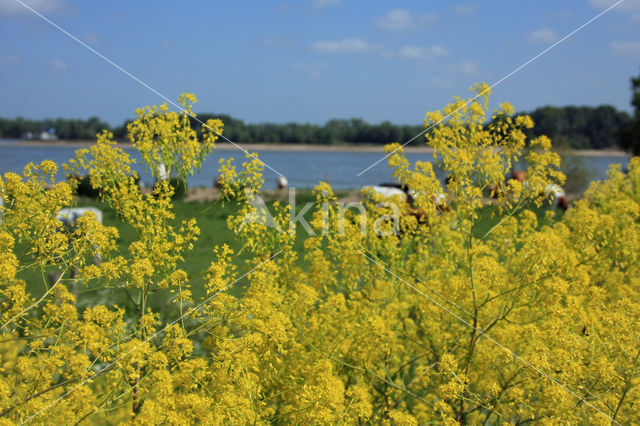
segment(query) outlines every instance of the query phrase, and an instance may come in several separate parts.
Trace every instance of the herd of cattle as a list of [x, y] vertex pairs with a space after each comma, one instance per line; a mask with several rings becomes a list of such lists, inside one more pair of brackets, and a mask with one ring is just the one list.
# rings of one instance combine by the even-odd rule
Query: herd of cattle
[[[390, 183], [384, 183], [378, 185], [368, 186], [364, 188], [365, 192], [371, 191], [380, 195], [386, 198], [399, 196], [406, 201], [409, 208], [408, 213], [420, 219], [424, 216], [424, 213], [419, 207], [415, 206], [415, 198], [417, 195], [415, 191], [405, 185]], [[92, 212], [95, 216], [97, 221], [102, 223], [103, 219], [103, 214], [100, 209], [93, 207], [74, 207], [61, 209], [58, 213], [56, 219], [61, 222], [65, 230], [72, 233], [77, 224], [78, 219], [88, 212]], [[550, 183], [540, 195], [551, 198], [555, 207], [566, 210], [569, 206], [564, 189], [558, 185]], [[449, 210], [447, 196], [442, 193], [433, 194], [433, 199], [438, 209], [442, 212]], [[509, 179], [518, 181], [526, 186], [526, 174], [522, 171], [513, 171]], [[0, 196], [0, 224], [3, 223], [4, 215], [4, 199]], [[288, 183], [284, 177], [280, 177], [277, 182], [278, 188], [283, 189], [287, 187]], [[490, 191], [493, 197], [497, 197], [497, 190], [491, 187]], [[93, 259], [93, 262], [99, 264], [101, 260], [99, 255]], [[445, 180], [445, 186], [449, 185], [450, 177]], [[49, 278], [56, 281], [60, 276], [53, 276]]]
[[[420, 219], [425, 215], [423, 210], [415, 206], [415, 198], [417, 194], [409, 186], [393, 183], [382, 183], [382, 184], [364, 187], [364, 191], [372, 191], [386, 198], [397, 196], [406, 201], [409, 207], [408, 213]], [[566, 212], [569, 206], [566, 193], [560, 185], [554, 184], [550, 184], [539, 194], [543, 197], [550, 197], [553, 206]], [[432, 198], [439, 211], [444, 212], [450, 210], [445, 193], [434, 193]], [[515, 170], [508, 179], [520, 182], [523, 186], [527, 186], [526, 174], [523, 170]], [[490, 198], [498, 198], [500, 189], [493, 187], [489, 189]], [[445, 188], [453, 177], [449, 175], [445, 180]]]

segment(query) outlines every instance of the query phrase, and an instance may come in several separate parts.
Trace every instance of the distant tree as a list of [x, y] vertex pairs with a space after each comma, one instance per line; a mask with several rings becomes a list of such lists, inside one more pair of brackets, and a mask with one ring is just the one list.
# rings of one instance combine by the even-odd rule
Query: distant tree
[[538, 108], [529, 114], [535, 123], [534, 128], [527, 131], [529, 137], [536, 137], [542, 135], [549, 136], [553, 141], [555, 147], [579, 149], [600, 149], [609, 148], [619, 144], [620, 132], [628, 125], [630, 118], [626, 112], [619, 111], [608, 105], [603, 105], [598, 107], [576, 106], [557, 107], [549, 106]]
[[127, 126], [130, 122], [131, 124], [131, 120], [127, 120], [122, 124], [118, 126], [114, 127], [112, 131], [114, 136], [114, 139], [121, 141], [128, 141]]
[[635, 155], [640, 155], [640, 75], [631, 79], [632, 96], [631, 103], [634, 109], [634, 113], [633, 118], [625, 128], [621, 135], [620, 144], [624, 149], [630, 151]]
[[336, 144], [344, 142], [347, 136], [349, 131], [348, 127], [348, 123], [346, 120], [332, 119], [326, 123], [324, 127], [320, 133], [320, 137], [321, 143], [332, 144]]
[[[196, 118], [190, 117], [191, 127], [202, 136], [202, 122], [215, 118], [221, 119], [224, 124], [223, 134], [225, 138], [238, 143], [340, 144], [385, 144], [396, 142], [403, 144], [413, 139], [412, 145], [422, 145], [425, 141], [425, 136], [415, 137], [426, 132], [422, 125], [399, 125], [386, 121], [376, 124], [367, 123], [362, 118], [330, 119], [323, 125], [307, 123], [263, 123], [251, 124], [224, 114], [199, 113]], [[580, 149], [602, 149], [618, 145], [638, 153], [640, 149], [638, 138], [640, 134], [640, 77], [632, 79], [634, 94], [632, 102], [636, 110], [634, 121], [628, 114], [608, 105], [595, 107], [577, 106], [556, 107], [552, 106], [541, 107], [529, 113], [535, 122], [535, 127], [527, 132], [527, 137], [536, 137], [544, 134], [550, 137], [556, 147]], [[0, 118], [0, 138], [21, 138], [30, 133], [36, 136], [52, 127], [59, 139], [93, 140], [98, 132], [104, 129], [112, 131], [116, 140], [128, 140], [127, 125], [130, 121], [112, 128], [94, 116], [86, 120], [60, 118], [56, 119], [31, 120], [19, 117], [12, 119]]]

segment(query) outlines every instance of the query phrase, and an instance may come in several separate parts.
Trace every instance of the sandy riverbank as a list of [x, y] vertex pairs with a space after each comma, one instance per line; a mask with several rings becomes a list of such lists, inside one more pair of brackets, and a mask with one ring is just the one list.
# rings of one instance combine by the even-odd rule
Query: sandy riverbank
[[[384, 152], [384, 146], [378, 145], [312, 145], [290, 144], [246, 144], [240, 143], [236, 145], [226, 142], [221, 142], [216, 144], [216, 149], [221, 150], [232, 150], [245, 149], [249, 151], [289, 151], [306, 152], [310, 151], [329, 152]], [[70, 141], [66, 140], [48, 141], [33, 141], [19, 140], [6, 143], [21, 146], [58, 147], [88, 147], [94, 144], [94, 141]], [[559, 151], [560, 154], [595, 157], [599, 156], [616, 157], [629, 157], [630, 155], [625, 151], [614, 149], [606, 149], [604, 150], [577, 150]], [[405, 152], [422, 153], [432, 153], [434, 149], [424, 146], [408, 146], [404, 148]], [[122, 147], [130, 147], [132, 143], [119, 143], [118, 145]]]
[[[259, 144], [243, 143], [233, 144], [226, 142], [220, 142], [216, 144], [216, 149], [221, 150], [232, 150], [245, 149], [249, 151], [296, 151], [300, 152], [311, 151], [334, 152], [384, 152], [384, 146], [380, 145], [317, 145], [311, 144], [307, 145], [297, 144]], [[23, 140], [8, 142], [15, 145], [22, 146], [55, 147], [89, 147], [96, 142], [90, 141], [63, 140], [49, 141]], [[434, 150], [428, 147], [412, 146], [407, 146], [404, 151], [411, 152], [430, 153]], [[132, 144], [127, 142], [120, 142], [117, 146], [126, 147], [131, 147]]]

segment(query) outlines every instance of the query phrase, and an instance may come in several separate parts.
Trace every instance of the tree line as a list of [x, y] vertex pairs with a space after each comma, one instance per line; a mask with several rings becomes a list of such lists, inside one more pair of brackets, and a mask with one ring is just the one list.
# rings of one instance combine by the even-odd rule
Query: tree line
[[[359, 118], [343, 119], [331, 119], [323, 125], [307, 123], [287, 123], [283, 124], [269, 123], [246, 123], [239, 119], [224, 114], [198, 113], [198, 120], [192, 119], [192, 125], [199, 133], [201, 129], [200, 121], [205, 122], [210, 118], [220, 118], [224, 124], [224, 136], [230, 140], [245, 143], [279, 143], [333, 145], [338, 144], [384, 144], [392, 142], [405, 142], [424, 131], [423, 125], [398, 125], [387, 121], [377, 124], [368, 123]], [[544, 134], [550, 137], [556, 146], [578, 149], [600, 149], [616, 147], [631, 148], [631, 130], [634, 121], [630, 115], [611, 106], [604, 105], [596, 107], [576, 106], [554, 107], [549, 105], [526, 113], [532, 116], [536, 126], [526, 136], [533, 137]], [[23, 138], [40, 138], [41, 132], [53, 131], [58, 139], [69, 140], [92, 140], [103, 128], [113, 132], [116, 139], [127, 140], [126, 127], [127, 123], [114, 127], [94, 116], [85, 120], [77, 119], [55, 119], [33, 120], [18, 118], [0, 118], [0, 138], [16, 139]]]
[[601, 149], [617, 147], [621, 147], [621, 141], [622, 135], [629, 126], [631, 121], [630, 115], [611, 106], [604, 105], [599, 107], [571, 106], [561, 107], [545, 106], [528, 113], [535, 123], [534, 127], [528, 131], [528, 137], [536, 137], [542, 135], [548, 136], [556, 147], [579, 149]]
[[634, 110], [634, 114], [628, 125], [623, 129], [620, 140], [620, 146], [624, 149], [633, 152], [634, 155], [640, 155], [640, 74], [637, 77], [631, 78], [631, 85], [632, 95], [631, 104]]
[[86, 120], [80, 119], [67, 119], [63, 118], [51, 119], [35, 120], [19, 117], [15, 118], [0, 118], [0, 138], [11, 139], [39, 139], [42, 133], [49, 133], [56, 136], [58, 139], [71, 140], [90, 140], [95, 139], [97, 133], [105, 129], [118, 131], [124, 139], [126, 131], [125, 125], [112, 129], [110, 125], [96, 117], [92, 117]]

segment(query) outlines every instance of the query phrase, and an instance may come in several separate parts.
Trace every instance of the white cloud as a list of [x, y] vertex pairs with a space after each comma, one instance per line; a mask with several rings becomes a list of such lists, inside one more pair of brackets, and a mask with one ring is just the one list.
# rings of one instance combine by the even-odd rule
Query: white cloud
[[535, 42], [547, 43], [551, 43], [557, 41], [558, 37], [556, 33], [553, 29], [547, 28], [542, 28], [533, 31], [527, 36], [528, 40]]
[[615, 41], [610, 43], [610, 47], [613, 53], [617, 55], [624, 56], [629, 56], [636, 57], [640, 56], [640, 41]]
[[313, 0], [313, 6], [317, 8], [322, 8], [330, 6], [334, 6], [340, 4], [342, 0]]
[[462, 83], [464, 83], [462, 87], [468, 87], [470, 81], [474, 79], [478, 79], [482, 71], [477, 63], [471, 60], [463, 60], [463, 61], [452, 63], [442, 69], [447, 74], [444, 76], [431, 76], [429, 79], [429, 83], [436, 88], [448, 90], [460, 89]]
[[[611, 9], [610, 12], [614, 13], [623, 13], [627, 14], [632, 22], [636, 23], [640, 23], [640, 0], [624, 0]], [[616, 4], [617, 0], [588, 0], [588, 3], [593, 7], [600, 10], [604, 10]]]
[[55, 59], [51, 62], [51, 66], [54, 70], [59, 71], [65, 71], [69, 68], [68, 67], [67, 63], [60, 59]]
[[[39, 13], [45, 14], [57, 12], [64, 10], [70, 7], [70, 3], [66, 0], [21, 0], [28, 6]], [[15, 0], [0, 0], [0, 15], [12, 16], [23, 15], [31, 15], [34, 13]]]
[[[627, 11], [640, 11], [640, 0], [624, 0], [619, 4], [612, 9], [611, 11], [623, 12]], [[593, 7], [599, 9], [605, 9], [615, 4], [619, 0], [588, 0], [588, 3]]]
[[448, 52], [443, 46], [435, 45], [430, 47], [406, 46], [403, 47], [399, 50], [398, 55], [403, 58], [420, 60], [421, 59], [431, 59], [431, 58], [447, 56]]
[[357, 38], [348, 38], [340, 41], [319, 41], [312, 44], [312, 49], [320, 52], [336, 54], [351, 53], [364, 53], [380, 51], [380, 46], [372, 44], [363, 39]]
[[480, 73], [480, 69], [476, 62], [469, 60], [465, 60], [460, 62], [451, 64], [446, 68], [450, 73], [465, 76], [471, 77], [476, 76]]
[[376, 25], [382, 29], [392, 31], [401, 31], [415, 29], [426, 25], [437, 20], [437, 14], [424, 14], [418, 17], [414, 17], [407, 9], [395, 9], [390, 11], [384, 16], [376, 20]]
[[0, 55], [0, 67], [4, 67], [9, 66], [18, 65], [22, 63], [22, 59], [20, 56], [12, 55]]
[[446, 48], [439, 45], [435, 45], [428, 47], [406, 45], [396, 50], [392, 50], [382, 45], [370, 43], [369, 41], [359, 38], [348, 38], [338, 41], [318, 41], [312, 44], [311, 49], [322, 53], [337, 54], [360, 54], [371, 53], [380, 55], [380, 57], [389, 59], [397, 57], [414, 60], [422, 60], [448, 56], [449, 54]]
[[461, 4], [454, 7], [453, 10], [455, 13], [463, 15], [470, 15], [476, 12], [480, 9], [480, 5], [476, 3], [467, 3], [465, 4]]

